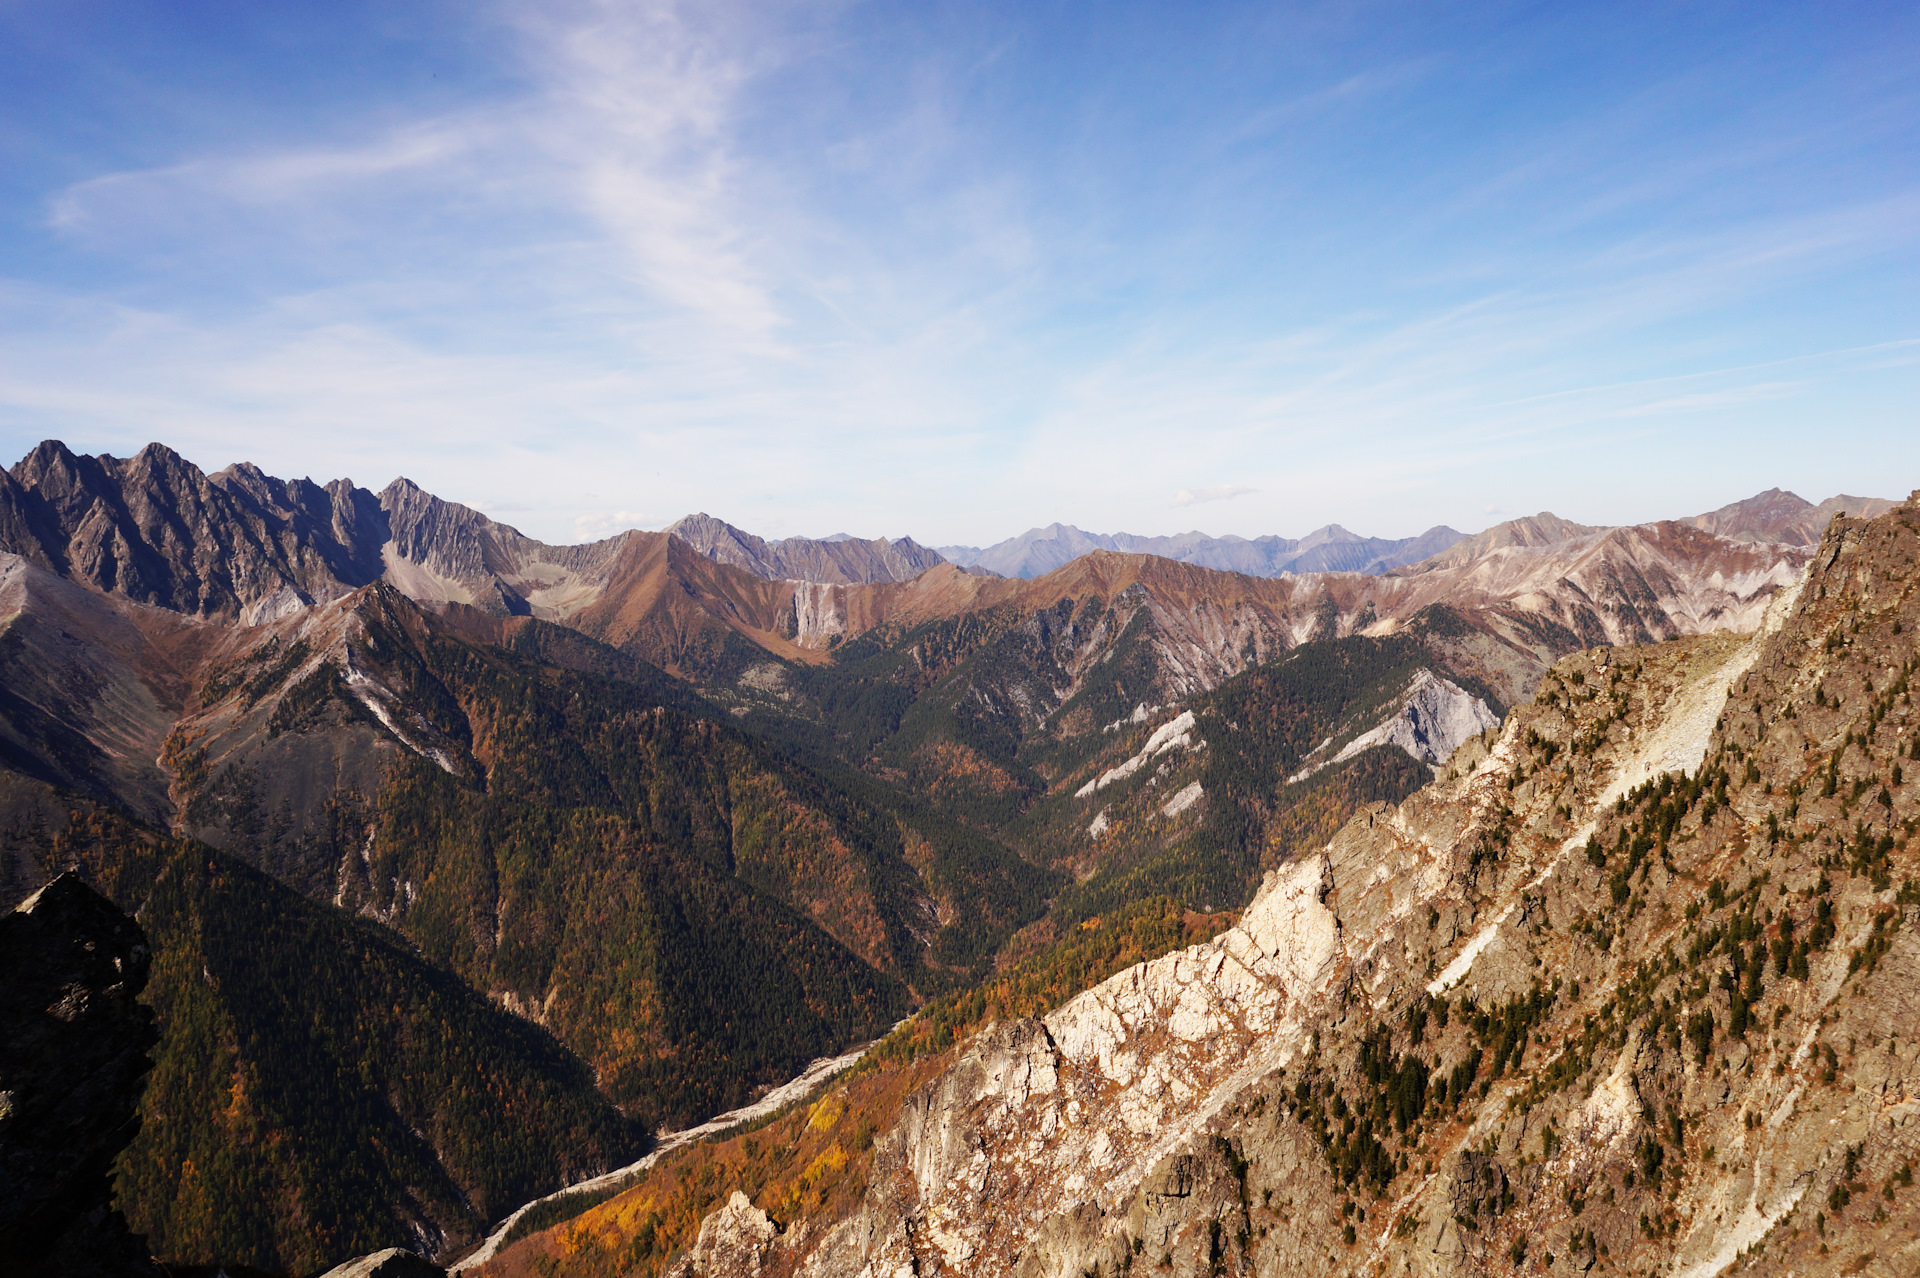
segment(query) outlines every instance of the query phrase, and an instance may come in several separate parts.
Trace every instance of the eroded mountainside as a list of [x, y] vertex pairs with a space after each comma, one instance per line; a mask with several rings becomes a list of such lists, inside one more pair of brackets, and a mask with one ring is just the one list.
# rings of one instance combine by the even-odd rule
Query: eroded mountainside
[[[938, 987], [946, 963], [965, 971], [1009, 932], [1040, 914], [1053, 879], [992, 841], [889, 795], [808, 769], [722, 722], [688, 689], [647, 666], [622, 670], [619, 653], [547, 644], [545, 663], [485, 642], [380, 584], [239, 636], [218, 653], [167, 747], [183, 829], [231, 850], [316, 899], [382, 921], [489, 996], [547, 1026], [595, 1066], [608, 1095], [654, 1122], [676, 1126], [742, 1102], [749, 1088], [788, 1077], [814, 1056], [880, 1031], [909, 1007], [908, 985]], [[519, 634], [537, 640], [547, 623], [527, 620]]]
[[786, 1172], [753, 1143], [695, 1152], [627, 1193], [503, 1252], [490, 1272], [625, 1272], [679, 1264], [701, 1274], [1428, 1273], [1907, 1274], [1919, 1264], [1920, 1047], [1908, 1040], [1919, 988], [1920, 724], [1911, 703], [1920, 612], [1920, 495], [1879, 519], [1835, 521], [1797, 592], [1782, 597], [1761, 632], [1585, 650], [1556, 664], [1531, 702], [1455, 754], [1444, 777], [1397, 806], [1378, 805], [1273, 873], [1235, 926], [1211, 941], [1126, 970], [1040, 1017], [997, 1020], [957, 1046], [934, 1073], [867, 1073], [822, 1096], [794, 1140], [811, 1162]]

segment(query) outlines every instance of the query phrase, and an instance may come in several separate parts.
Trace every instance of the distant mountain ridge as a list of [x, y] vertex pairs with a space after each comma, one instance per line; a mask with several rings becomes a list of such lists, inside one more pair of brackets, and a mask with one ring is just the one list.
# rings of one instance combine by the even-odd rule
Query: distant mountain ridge
[[1829, 522], [1838, 514], [1871, 520], [1900, 504], [1887, 499], [1837, 495], [1815, 505], [1791, 492], [1773, 488], [1684, 522], [1736, 541], [1749, 541], [1811, 546], [1819, 543]]
[[[1799, 569], [1809, 542], [1836, 508], [1871, 517], [1886, 501], [1839, 496], [1817, 505], [1776, 489], [1693, 518], [1609, 530], [1576, 524], [1545, 512], [1466, 536], [1442, 527], [1403, 541], [1362, 538], [1333, 525], [1301, 539], [1098, 537], [1061, 524], [1034, 531], [996, 563], [957, 566], [910, 539], [792, 538], [772, 543], [708, 515], [689, 516], [664, 533], [633, 530], [584, 545], [550, 546], [400, 478], [376, 495], [349, 482], [280, 481], [246, 463], [209, 475], [158, 443], [127, 459], [82, 456], [48, 440], [0, 478], [0, 547], [54, 578], [156, 610], [135, 626], [150, 633], [225, 621], [264, 626], [383, 580], [434, 612], [463, 606], [494, 617], [552, 620], [712, 689], [733, 684], [765, 657], [814, 667], [836, 646], [877, 630], [881, 643], [910, 626], [1006, 607], [1023, 614], [1061, 598], [1110, 599], [1122, 581], [1137, 581], [1167, 612], [1166, 691], [1185, 696], [1272, 652], [1320, 636], [1391, 633], [1430, 605], [1469, 609], [1521, 655], [1511, 674], [1483, 673], [1502, 698], [1522, 690], [1543, 659], [1585, 642], [1640, 640], [1750, 623], [1761, 597], [1716, 584], [1710, 573], [1735, 569], [1767, 593]], [[130, 793], [125, 758], [143, 758], [157, 725], [170, 720], [141, 697], [101, 702], [101, 739], [141, 743], [59, 761], [32, 747], [47, 780]], [[168, 661], [161, 644], [113, 640], [152, 669]], [[51, 655], [72, 627], [21, 628]], [[1068, 555], [1036, 595], [1021, 576]], [[26, 591], [51, 606], [58, 592], [42, 581]], [[73, 617], [88, 606], [76, 597], [57, 606]], [[1211, 556], [1242, 565], [1218, 570], [1201, 561]], [[1082, 549], [1099, 541], [1148, 549]], [[41, 731], [22, 718], [13, 729], [30, 737]]]
[[683, 540], [709, 558], [738, 567], [770, 580], [792, 580], [838, 584], [862, 584], [909, 580], [947, 561], [938, 553], [905, 537], [893, 542], [881, 537], [866, 542], [842, 533], [818, 540], [795, 536], [771, 543], [703, 512], [682, 518], [663, 531]]
[[1236, 536], [1212, 537], [1197, 531], [1162, 537], [1092, 533], [1056, 522], [985, 548], [958, 546], [937, 548], [946, 559], [961, 566], [987, 569], [1001, 576], [1031, 578], [1043, 575], [1095, 550], [1154, 555], [1213, 569], [1269, 578], [1285, 572], [1359, 572], [1375, 575], [1427, 558], [1461, 541], [1465, 535], [1441, 525], [1409, 539], [1364, 538], [1338, 525], [1329, 525], [1298, 539], [1271, 536], [1249, 539]]
[[[1580, 525], [1545, 512], [1506, 522], [1469, 536], [1442, 524], [1412, 538], [1388, 539], [1361, 536], [1333, 523], [1299, 538], [1212, 536], [1196, 531], [1161, 537], [1094, 533], [1056, 522], [985, 547], [950, 545], [935, 548], [948, 562], [1009, 577], [1034, 579], [1096, 550], [1155, 555], [1208, 568], [1265, 577], [1286, 573], [1347, 572], [1381, 575], [1451, 551], [1447, 563], [1462, 562], [1502, 546], [1543, 546], [1606, 530], [1606, 526]], [[1783, 489], [1773, 488], [1713, 511], [1679, 521], [1735, 541], [1805, 546], [1816, 545], [1834, 514], [1873, 519], [1898, 503], [1888, 499], [1838, 495], [1816, 504]]]

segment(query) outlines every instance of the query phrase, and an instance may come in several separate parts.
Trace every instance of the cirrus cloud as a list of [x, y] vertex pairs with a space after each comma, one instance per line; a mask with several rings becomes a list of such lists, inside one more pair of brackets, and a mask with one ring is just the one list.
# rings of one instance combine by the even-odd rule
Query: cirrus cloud
[[1183, 489], [1178, 491], [1173, 498], [1173, 506], [1186, 506], [1226, 500], [1258, 492], [1254, 487], [1230, 484], [1200, 489]]

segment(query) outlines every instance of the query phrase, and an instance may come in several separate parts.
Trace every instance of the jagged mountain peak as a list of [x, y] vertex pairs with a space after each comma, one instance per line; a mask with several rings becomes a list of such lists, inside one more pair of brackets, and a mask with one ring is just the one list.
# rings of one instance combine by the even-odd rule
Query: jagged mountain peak
[[773, 578], [779, 575], [769, 556], [770, 546], [763, 539], [704, 512], [684, 516], [667, 527], [663, 532], [683, 540], [706, 557], [738, 566], [763, 577]]
[[[410, 559], [424, 561], [438, 551], [444, 556], [453, 550], [448, 542], [459, 542], [462, 551], [473, 553], [479, 538], [491, 529], [492, 521], [473, 508], [438, 497], [402, 476], [394, 480], [378, 494], [380, 505], [388, 514], [390, 528], [398, 553]], [[500, 528], [517, 536], [517, 530]]]
[[305, 602], [338, 594], [370, 578], [369, 542], [384, 535], [379, 528], [365, 527], [366, 503], [356, 502], [347, 488], [323, 489], [302, 480], [290, 485], [268, 480], [254, 468], [232, 468], [213, 478], [164, 445], [151, 444], [129, 459], [77, 456], [60, 441], [48, 440], [14, 466], [0, 500], [7, 550], [107, 594], [198, 616], [239, 615], [265, 599], [283, 597]]
[[1310, 549], [1317, 546], [1337, 541], [1358, 540], [1358, 536], [1336, 523], [1331, 523], [1308, 533], [1297, 542], [1296, 549]]
[[433, 496], [409, 478], [404, 476], [397, 476], [378, 494], [383, 498], [393, 497], [397, 499], [403, 499], [410, 496], [429, 497]]
[[706, 512], [702, 511], [683, 516], [662, 531], [680, 536], [691, 542], [702, 536], [733, 535], [757, 541], [761, 540]]

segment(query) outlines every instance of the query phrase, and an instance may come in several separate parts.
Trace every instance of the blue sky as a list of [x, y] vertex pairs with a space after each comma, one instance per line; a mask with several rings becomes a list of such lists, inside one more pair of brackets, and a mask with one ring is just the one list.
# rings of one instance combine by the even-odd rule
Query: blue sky
[[1842, 491], [1901, 497], [1920, 481], [1920, 9], [1888, 5], [877, 3], [184, 3], [0, 0], [0, 452], [16, 458], [42, 437], [122, 455], [158, 438], [210, 469], [246, 458], [276, 473], [382, 484], [399, 473], [551, 541], [573, 541], [702, 509], [769, 536], [838, 532], [981, 544], [1057, 519], [1098, 531], [1300, 534], [1327, 521], [1391, 537], [1443, 522], [1467, 530], [1535, 509], [1608, 524], [1697, 512], [1778, 483], [1814, 500]]

